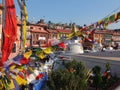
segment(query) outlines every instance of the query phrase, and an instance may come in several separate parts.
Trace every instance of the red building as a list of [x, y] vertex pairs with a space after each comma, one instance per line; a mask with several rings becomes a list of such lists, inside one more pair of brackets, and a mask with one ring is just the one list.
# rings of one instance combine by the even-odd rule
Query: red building
[[44, 47], [45, 47], [48, 41], [49, 35], [48, 31], [47, 31], [43, 28], [47, 26], [42, 24], [44, 26], [42, 26], [39, 24], [32, 24], [30, 25], [31, 39], [31, 46], [35, 46], [39, 47], [37, 46]]
[[89, 35], [89, 38], [92, 39], [93, 42], [91, 42], [87, 41], [83, 42], [84, 49], [85, 48], [90, 48], [91, 50], [93, 43], [94, 45], [94, 42], [101, 43], [103, 45], [108, 45], [112, 44], [112, 36], [114, 31], [112, 30], [95, 30], [93, 34]]
[[117, 43], [118, 44], [118, 48], [120, 48], [120, 29], [116, 30], [115, 29], [112, 35], [112, 41], [115, 43], [113, 44]]
[[54, 41], [57, 40], [58, 40], [58, 34], [57, 30], [52, 30], [49, 29], [45, 30], [49, 33], [48, 36], [48, 41], [46, 46], [51, 46]]
[[70, 29], [57, 29], [58, 34], [58, 38], [61, 39], [63, 37], [65, 37], [71, 33], [72, 33], [72, 30]]
[[47, 25], [43, 26], [42, 27], [39, 23], [39, 25], [35, 24], [31, 24], [30, 27], [31, 37], [32, 35], [31, 42], [32, 47], [33, 46], [37, 46], [38, 48], [38, 46], [42, 47], [46, 47], [51, 46], [53, 42], [58, 41], [59, 41], [61, 37], [66, 36], [71, 33], [71, 30], [58, 30], [46, 29]]
[[52, 29], [47, 26], [49, 25], [45, 24], [44, 19], [42, 19], [36, 24], [29, 24], [31, 36], [31, 43], [30, 41], [31, 46], [44, 47], [42, 48], [50, 46], [56, 41], [59, 41], [61, 37], [66, 36], [71, 33], [71, 30], [65, 30], [57, 28], [59, 26], [56, 26], [56, 28], [52, 28]]

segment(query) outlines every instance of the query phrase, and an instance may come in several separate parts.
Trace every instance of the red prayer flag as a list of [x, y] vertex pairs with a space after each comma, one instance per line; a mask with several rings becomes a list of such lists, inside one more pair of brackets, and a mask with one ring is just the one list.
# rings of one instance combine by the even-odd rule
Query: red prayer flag
[[21, 60], [20, 59], [20, 63], [23, 64], [28, 64], [30, 59], [24, 58]]
[[64, 42], [62, 42], [58, 44], [58, 46], [64, 49], [66, 48], [66, 46]]
[[95, 29], [93, 29], [90, 33], [91, 35], [95, 33]]
[[16, 13], [15, 5], [14, 4], [14, 0], [5, 0], [5, 8], [6, 6], [5, 11], [5, 24], [3, 28], [3, 37], [4, 35], [3, 39], [2, 54], [2, 58], [1, 63], [4, 64], [4, 63], [8, 58], [13, 48], [13, 45], [16, 39], [17, 29]]

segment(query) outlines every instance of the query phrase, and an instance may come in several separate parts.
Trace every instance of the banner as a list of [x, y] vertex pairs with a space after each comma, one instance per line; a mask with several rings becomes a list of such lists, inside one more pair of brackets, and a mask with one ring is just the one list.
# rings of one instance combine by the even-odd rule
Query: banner
[[17, 32], [17, 28], [16, 15], [16, 11], [14, 3], [14, 0], [5, 0], [5, 8], [6, 6], [5, 11], [5, 16], [6, 20], [5, 18], [5, 24], [3, 28], [3, 39], [4, 43], [3, 41], [2, 52], [2, 58], [1, 63], [3, 64], [8, 58], [13, 48], [15, 40], [16, 40]]

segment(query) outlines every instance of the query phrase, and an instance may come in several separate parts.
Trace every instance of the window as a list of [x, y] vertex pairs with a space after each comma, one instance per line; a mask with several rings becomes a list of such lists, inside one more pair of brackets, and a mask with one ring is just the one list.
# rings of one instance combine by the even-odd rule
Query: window
[[46, 44], [46, 41], [44, 41], [44, 44]]
[[40, 37], [43, 37], [43, 35], [40, 35]]
[[30, 29], [33, 29], [33, 27], [30, 27]]
[[38, 41], [39, 35], [40, 34], [36, 34], [36, 37]]

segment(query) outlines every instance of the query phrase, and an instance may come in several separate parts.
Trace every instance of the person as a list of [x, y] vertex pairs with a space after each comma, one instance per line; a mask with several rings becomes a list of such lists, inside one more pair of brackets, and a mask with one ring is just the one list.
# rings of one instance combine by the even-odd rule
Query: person
[[106, 47], [104, 45], [101, 51], [103, 51], [103, 53], [106, 49]]
[[110, 44], [107, 49], [109, 50], [113, 50], [113, 48]]
[[117, 50], [119, 45], [117, 44], [119, 43], [115, 43], [115, 45], [114, 49]]

